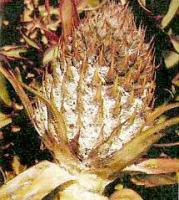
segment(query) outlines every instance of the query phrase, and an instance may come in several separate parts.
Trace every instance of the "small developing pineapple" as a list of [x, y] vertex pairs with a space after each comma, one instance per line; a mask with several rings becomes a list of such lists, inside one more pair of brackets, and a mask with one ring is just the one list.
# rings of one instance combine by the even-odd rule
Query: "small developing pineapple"
[[[65, 42], [58, 46], [58, 59], [52, 62], [50, 68], [46, 70], [42, 88], [43, 96], [51, 102], [52, 109], [59, 113], [59, 119], [55, 119], [49, 109], [47, 104], [40, 100], [38, 102], [35, 109], [35, 115], [36, 125], [39, 133], [60, 164], [68, 171], [75, 174], [81, 173], [86, 175], [82, 184], [87, 190], [96, 192], [97, 188], [90, 186], [91, 175], [97, 178], [101, 176], [105, 183], [103, 187], [119, 169], [110, 169], [109, 160], [113, 160], [117, 152], [143, 129], [145, 129], [145, 118], [152, 108], [153, 100], [153, 93], [155, 88], [154, 75], [155, 65], [153, 61], [151, 46], [144, 41], [145, 33], [144, 29], [136, 27], [133, 14], [128, 7], [111, 2], [103, 6], [96, 12], [91, 12], [82, 20], [80, 25], [73, 31], [72, 35], [66, 38]], [[64, 191], [64, 200], [66, 195], [72, 195], [74, 199], [81, 199], [89, 197], [78, 191], [81, 186], [73, 185]], [[53, 140], [52, 144], [46, 139], [48, 134]], [[90, 200], [99, 198], [93, 196], [89, 196]], [[58, 130], [58, 120], [60, 121], [61, 126]], [[107, 167], [109, 169], [102, 171]]]
[[[76, 141], [75, 149], [71, 149], [81, 162], [90, 166], [94, 161], [94, 157], [101, 160], [110, 157], [135, 135], [142, 128], [144, 128], [146, 114], [150, 111], [153, 98], [153, 92], [155, 87], [154, 78], [154, 71], [155, 67], [150, 46], [144, 42], [144, 30], [141, 28], [137, 29], [135, 25], [133, 15], [129, 9], [119, 4], [111, 3], [102, 7], [100, 11], [96, 13], [91, 13], [84, 19], [79, 27], [74, 32], [72, 36], [68, 38], [68, 42], [59, 48], [59, 60], [53, 64], [53, 73], [46, 72], [43, 84], [43, 93], [45, 97], [54, 103], [54, 108], [60, 112], [64, 123], [64, 131], [67, 136], [68, 143], [72, 142], [72, 146]], [[40, 133], [43, 137], [48, 131], [60, 144], [60, 140], [53, 121], [49, 121], [50, 114], [47, 107], [44, 103], [39, 102], [36, 109], [36, 118]]]

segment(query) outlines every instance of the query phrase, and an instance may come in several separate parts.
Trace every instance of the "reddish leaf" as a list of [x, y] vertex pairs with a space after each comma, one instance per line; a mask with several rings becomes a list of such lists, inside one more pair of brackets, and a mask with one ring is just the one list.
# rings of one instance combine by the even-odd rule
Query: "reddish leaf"
[[158, 21], [162, 19], [162, 16], [161, 15], [157, 15], [152, 17], [154, 18], [154, 19]]
[[50, 42], [52, 44], [57, 44], [59, 41], [60, 37], [53, 32], [51, 31], [45, 31], [45, 35], [49, 43]]
[[65, 38], [71, 34], [74, 27], [76, 27], [79, 23], [79, 19], [77, 10], [75, 5], [74, 0], [62, 0], [60, 3], [60, 13], [62, 24], [63, 30], [63, 34], [64, 38]]
[[0, 0], [0, 10], [2, 13], [3, 7], [3, 6], [13, 1], [11, 0]]
[[73, 154], [78, 155], [79, 153], [79, 143], [80, 131], [79, 134], [78, 132], [70, 142], [69, 146], [71, 151], [72, 151]]
[[8, 3], [12, 2], [12, 0], [0, 0], [0, 6]]

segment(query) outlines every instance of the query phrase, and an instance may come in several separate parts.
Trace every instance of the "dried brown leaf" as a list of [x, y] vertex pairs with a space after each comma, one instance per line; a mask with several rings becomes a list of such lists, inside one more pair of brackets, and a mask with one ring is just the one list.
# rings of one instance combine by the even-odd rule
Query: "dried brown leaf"
[[177, 176], [174, 174], [164, 174], [159, 175], [137, 175], [132, 177], [131, 180], [134, 184], [147, 187], [154, 187], [164, 185], [168, 185], [175, 184], [179, 181], [177, 181]]
[[74, 0], [62, 0], [60, 3], [60, 13], [62, 24], [63, 30], [63, 34], [64, 38], [65, 38], [71, 34], [73, 29], [73, 28], [77, 26], [79, 22], [78, 12], [77, 11], [76, 6], [74, 2]]
[[179, 172], [179, 159], [162, 158], [158, 158], [156, 159], [149, 159], [142, 162], [138, 164], [134, 164], [124, 169], [126, 171], [131, 171], [142, 172], [148, 174], [161, 174], [166, 173]]

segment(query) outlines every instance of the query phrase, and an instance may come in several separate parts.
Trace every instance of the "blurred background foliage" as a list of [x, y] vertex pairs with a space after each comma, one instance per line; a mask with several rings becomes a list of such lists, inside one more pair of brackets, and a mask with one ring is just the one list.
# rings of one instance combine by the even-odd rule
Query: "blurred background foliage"
[[[156, 73], [156, 78], [155, 105], [156, 107], [164, 103], [170, 102], [179, 101], [179, 27], [179, 8], [175, 6], [179, 4], [179, 0], [128, 0], [129, 7], [131, 7], [135, 16], [137, 27], [141, 24], [146, 28], [146, 42], [149, 42], [154, 36], [154, 44], [156, 64], [158, 67]], [[30, 166], [42, 160], [53, 160], [49, 151], [43, 147], [39, 138], [26, 115], [20, 102], [10, 84], [0, 75], [0, 165], [2, 173], [1, 178], [1, 184], [4, 182], [3, 177], [10, 178], [24, 170], [26, 166]], [[3, 46], [10, 45], [21, 45], [20, 40], [21, 36], [20, 31], [21, 26], [20, 17], [23, 12], [24, 8], [23, 0], [14, 0], [10, 1], [0, 0], [2, 6], [0, 9], [1, 15], [0, 44], [0, 59], [4, 60], [3, 53]], [[11, 58], [11, 67], [18, 73], [20, 69], [22, 79], [27, 83], [33, 83], [33, 80], [41, 81], [41, 65], [42, 55], [35, 50], [37, 49], [31, 48], [25, 54], [26, 59], [19, 61]], [[178, 190], [177, 185], [150, 187], [148, 188], [136, 186], [127, 175], [125, 175], [116, 180], [137, 191], [146, 200], [150, 199], [173, 200], [178, 199]], [[154, 145], [145, 156], [150, 158], [165, 157], [178, 158], [178, 145], [172, 145], [168, 147], [158, 145]], [[161, 139], [157, 144], [170, 143], [174, 144], [178, 142], [179, 130], [179, 126], [174, 126], [166, 130], [166, 136]], [[176, 116], [179, 112], [178, 108], [167, 112], [166, 115], [171, 116]], [[99, 1], [93, 0], [88, 0], [89, 5], [94, 6], [98, 5]], [[13, 49], [18, 55], [24, 50]], [[114, 188], [114, 183], [109, 186], [111, 193]], [[51, 3], [55, 5], [59, 2], [55, 0]], [[85, 13], [81, 12], [81, 18]], [[41, 5], [45, 2], [41, 0]], [[123, 0], [122, 3], [128, 2]]]

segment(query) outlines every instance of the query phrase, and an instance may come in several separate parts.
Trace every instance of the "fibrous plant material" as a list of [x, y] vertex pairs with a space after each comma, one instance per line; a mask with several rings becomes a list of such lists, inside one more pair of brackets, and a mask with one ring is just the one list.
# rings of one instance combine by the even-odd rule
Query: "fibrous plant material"
[[[39, 169], [40, 178], [31, 173], [27, 179], [24, 175], [28, 170], [11, 181], [0, 190], [0, 197], [10, 199], [19, 199], [18, 193], [21, 199], [41, 199], [59, 184], [61, 188], [59, 193], [62, 200], [73, 199], [86, 199], [93, 200], [109, 198], [103, 195], [105, 186], [116, 178], [123, 169], [132, 163], [163, 135], [162, 129], [179, 122], [178, 117], [161, 122], [155, 122], [157, 117], [168, 109], [179, 106], [176, 104], [163, 106], [153, 111], [155, 80], [155, 65], [151, 43], [145, 43], [145, 29], [141, 26], [137, 29], [132, 11], [126, 6], [119, 3], [109, 2], [99, 8], [97, 12], [95, 10], [87, 13], [86, 17], [79, 22], [76, 12], [75, 4], [71, 1], [69, 9], [73, 17], [68, 25], [63, 12], [66, 1], [62, 1], [60, 12], [63, 29], [63, 33], [59, 41], [54, 40], [43, 55], [43, 63], [46, 67], [41, 89], [36, 90], [18, 81], [12, 73], [1, 66], [0, 72], [8, 78], [21, 98], [25, 108], [43, 142], [53, 155], [57, 165], [44, 164], [50, 169], [49, 180], [53, 179], [54, 183], [53, 187], [41, 189], [41, 182], [48, 181], [47, 174], [42, 172], [43, 167]], [[38, 50], [40, 47], [30, 39], [31, 32], [26, 31], [22, 36], [24, 41]], [[30, 105], [30, 101], [25, 94], [22, 87], [36, 95], [37, 99], [35, 106]], [[19, 180], [29, 184], [26, 188], [22, 186], [26, 193], [20, 193], [20, 189], [12, 186]], [[57, 182], [54, 167], [60, 175], [64, 172], [64, 182]], [[31, 6], [26, 6], [30, 13], [32, 11]], [[136, 199], [142, 199], [136, 194]], [[110, 199], [116, 199], [115, 194]], [[47, 31], [44, 27], [42, 34]], [[29, 183], [28, 178], [34, 180]], [[125, 196], [126, 191], [120, 194]], [[33, 168], [28, 171], [36, 170]]]

